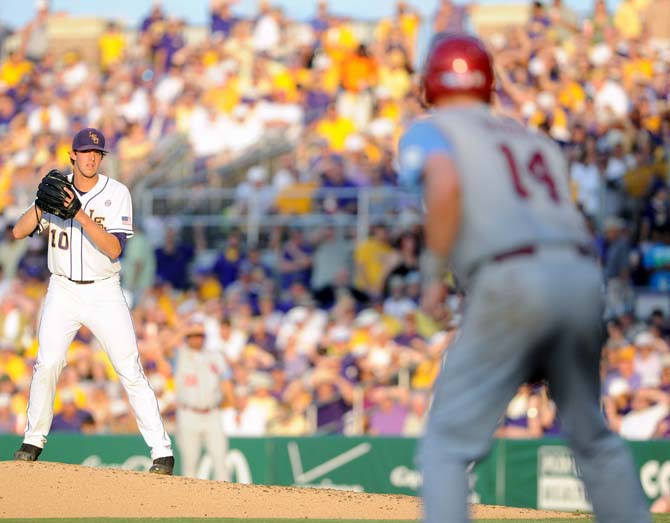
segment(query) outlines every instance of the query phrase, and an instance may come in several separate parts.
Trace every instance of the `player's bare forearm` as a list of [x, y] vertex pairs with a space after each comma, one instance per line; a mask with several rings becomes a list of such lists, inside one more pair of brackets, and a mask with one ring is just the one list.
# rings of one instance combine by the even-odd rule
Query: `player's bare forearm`
[[38, 227], [38, 223], [42, 216], [42, 211], [33, 204], [28, 210], [23, 213], [12, 229], [13, 238], [17, 240], [23, 239], [29, 236]]
[[445, 257], [449, 254], [454, 243], [460, 227], [461, 215], [461, 193], [460, 180], [453, 160], [441, 154], [434, 154], [427, 160], [424, 171], [425, 182], [426, 186], [425, 195], [426, 212], [425, 229], [427, 246], [433, 254], [439, 257]]
[[112, 234], [107, 232], [93, 220], [81, 209], [74, 217], [80, 223], [85, 234], [97, 248], [112, 260], [116, 259], [121, 255], [122, 249], [118, 238]]

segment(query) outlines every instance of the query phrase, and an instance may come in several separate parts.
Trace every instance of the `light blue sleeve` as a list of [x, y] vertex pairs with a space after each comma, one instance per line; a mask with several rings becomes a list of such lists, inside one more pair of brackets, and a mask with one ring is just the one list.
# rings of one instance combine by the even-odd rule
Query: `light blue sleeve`
[[399, 144], [399, 175], [398, 180], [401, 187], [413, 192], [422, 192], [422, 180], [424, 167], [429, 156], [434, 153], [452, 154], [453, 148], [448, 140], [433, 123], [427, 120], [422, 120], [411, 125], [401, 138]]

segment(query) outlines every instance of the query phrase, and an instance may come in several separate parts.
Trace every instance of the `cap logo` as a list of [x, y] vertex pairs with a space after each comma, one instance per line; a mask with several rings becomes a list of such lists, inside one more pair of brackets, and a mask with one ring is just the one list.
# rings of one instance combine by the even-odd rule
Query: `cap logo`
[[450, 72], [445, 72], [441, 75], [440, 80], [441, 84], [446, 87], [451, 88], [463, 89], [484, 87], [486, 79], [483, 73], [479, 71], [473, 71], [462, 73], [448, 71]]
[[97, 134], [91, 131], [89, 133], [89, 137], [94, 144], [98, 145], [100, 140]]

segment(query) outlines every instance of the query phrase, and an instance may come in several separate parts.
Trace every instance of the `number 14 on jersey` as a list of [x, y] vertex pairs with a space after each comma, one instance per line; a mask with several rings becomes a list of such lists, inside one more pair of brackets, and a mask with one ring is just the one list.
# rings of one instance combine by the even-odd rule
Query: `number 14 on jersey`
[[553, 177], [549, 170], [547, 163], [544, 157], [540, 151], [534, 151], [526, 165], [524, 171], [520, 171], [517, 161], [511, 149], [507, 144], [501, 143], [498, 147], [505, 158], [511, 180], [516, 193], [523, 199], [527, 199], [532, 195], [528, 185], [524, 180], [523, 174], [527, 172], [532, 180], [536, 183], [543, 185], [549, 196], [554, 203], [560, 204], [560, 197]]

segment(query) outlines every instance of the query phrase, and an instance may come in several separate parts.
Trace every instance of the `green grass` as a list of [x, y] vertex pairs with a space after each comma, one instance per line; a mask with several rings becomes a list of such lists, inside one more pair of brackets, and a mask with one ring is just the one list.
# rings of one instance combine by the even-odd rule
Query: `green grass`
[[[411, 520], [343, 520], [291, 519], [250, 519], [228, 518], [10, 518], [6, 519], [0, 518], [1, 523], [127, 523], [247, 523], [368, 523], [417, 523]], [[576, 522], [591, 523], [591, 520], [583, 519], [523, 519], [517, 523], [563, 523]], [[654, 523], [670, 523], [670, 514], [658, 514], [653, 517]], [[512, 523], [512, 520], [492, 519], [478, 519], [473, 523]]]

